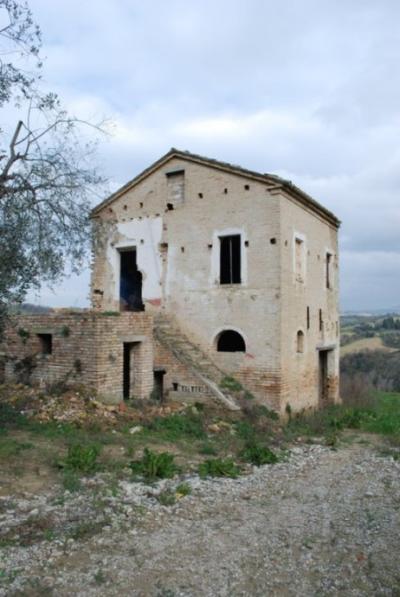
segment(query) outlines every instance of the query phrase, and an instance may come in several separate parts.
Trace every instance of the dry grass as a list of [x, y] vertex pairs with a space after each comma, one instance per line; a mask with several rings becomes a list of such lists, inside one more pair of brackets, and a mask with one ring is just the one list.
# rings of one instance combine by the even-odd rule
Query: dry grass
[[385, 346], [382, 341], [381, 337], [376, 336], [371, 338], [363, 338], [341, 347], [341, 356], [348, 354], [365, 350], [383, 350], [389, 352], [395, 351], [396, 349]]

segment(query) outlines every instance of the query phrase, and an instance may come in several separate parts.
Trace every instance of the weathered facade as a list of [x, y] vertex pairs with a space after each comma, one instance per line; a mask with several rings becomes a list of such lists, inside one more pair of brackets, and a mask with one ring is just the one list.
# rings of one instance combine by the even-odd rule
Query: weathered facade
[[[135, 343], [128, 336], [142, 336], [142, 341], [154, 351], [153, 363], [149, 366], [157, 391], [177, 397], [203, 399], [220, 394], [218, 384], [224, 375], [234, 376], [263, 403], [281, 413], [290, 406], [292, 412], [338, 401], [339, 320], [338, 315], [338, 253], [337, 234], [339, 223], [335, 216], [289, 182], [272, 175], [258, 173], [173, 149], [92, 211], [96, 238], [91, 284], [92, 312], [85, 317], [96, 322], [96, 332], [90, 332], [104, 361], [97, 356], [93, 385], [104, 390], [104, 380], [113, 379], [109, 389], [114, 398], [145, 394], [149, 388], [148, 381], [131, 383], [127, 391], [127, 376], [137, 380], [144, 377], [138, 354], [129, 361], [126, 345]], [[112, 363], [107, 358], [109, 341], [115, 346], [112, 352], [120, 356]], [[101, 315], [110, 312], [121, 313], [117, 317]], [[149, 321], [154, 319], [154, 330], [149, 330]], [[138, 392], [136, 383], [147, 389]]]
[[[262, 175], [184, 152], [172, 151], [94, 210], [93, 216], [105, 234], [105, 243], [94, 257], [92, 281], [93, 307], [100, 310], [117, 310], [130, 307], [125, 304], [123, 294], [123, 263], [125, 252], [131, 250], [142, 278], [140, 305], [160, 319], [167, 319], [178, 336], [180, 332], [201, 350], [219, 369], [236, 377], [260, 399], [281, 412], [289, 403], [294, 410], [318, 405], [320, 401], [336, 401], [338, 396], [338, 254], [337, 237], [338, 219], [292, 185], [271, 175]], [[228, 345], [225, 351], [218, 350], [218, 343], [226, 329], [236, 331], [244, 341], [244, 351]], [[161, 356], [156, 349], [156, 359], [163, 365]]]

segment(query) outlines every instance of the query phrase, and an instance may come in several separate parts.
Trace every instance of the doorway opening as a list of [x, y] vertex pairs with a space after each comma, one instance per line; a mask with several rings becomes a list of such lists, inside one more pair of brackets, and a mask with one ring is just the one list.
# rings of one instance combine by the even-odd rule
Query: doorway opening
[[128, 400], [131, 396], [131, 388], [133, 379], [132, 378], [132, 368], [133, 363], [131, 362], [133, 359], [133, 343], [123, 343], [123, 399]]
[[144, 306], [142, 300], [142, 275], [137, 266], [137, 256], [136, 249], [120, 250], [120, 311], [144, 311]]
[[319, 353], [319, 400], [322, 405], [327, 404], [329, 396], [329, 387], [328, 364], [328, 356], [331, 351], [327, 350], [320, 350]]
[[162, 402], [164, 394], [164, 377], [166, 370], [162, 368], [157, 368], [153, 370], [153, 381], [154, 379], [153, 388], [153, 396], [155, 400]]

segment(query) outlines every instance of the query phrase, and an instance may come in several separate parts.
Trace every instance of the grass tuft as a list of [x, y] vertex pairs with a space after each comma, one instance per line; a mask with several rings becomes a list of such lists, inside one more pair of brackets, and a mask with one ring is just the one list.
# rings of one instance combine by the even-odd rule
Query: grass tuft
[[175, 441], [184, 438], [190, 438], [201, 439], [206, 437], [202, 419], [198, 414], [194, 414], [191, 410], [187, 412], [174, 414], [166, 417], [159, 417], [157, 418], [149, 424], [149, 429], [161, 433], [168, 441]]

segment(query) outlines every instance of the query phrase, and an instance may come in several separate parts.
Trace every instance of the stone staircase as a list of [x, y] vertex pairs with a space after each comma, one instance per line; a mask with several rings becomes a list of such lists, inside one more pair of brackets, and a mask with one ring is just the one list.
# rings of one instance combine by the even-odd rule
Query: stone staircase
[[166, 315], [158, 315], [154, 321], [154, 335], [157, 340], [175, 356], [190, 372], [194, 376], [206, 387], [209, 394], [212, 398], [230, 410], [240, 410], [235, 398], [227, 391], [219, 387], [219, 384], [226, 374], [215, 365], [200, 348], [190, 341]]

